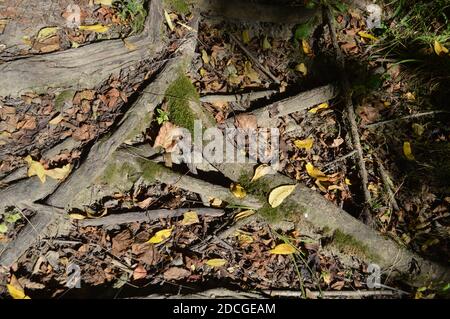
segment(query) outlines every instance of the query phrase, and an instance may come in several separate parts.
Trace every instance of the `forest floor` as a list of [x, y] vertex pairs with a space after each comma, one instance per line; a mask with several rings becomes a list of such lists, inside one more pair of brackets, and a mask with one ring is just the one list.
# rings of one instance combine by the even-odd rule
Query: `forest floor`
[[[334, 245], [326, 231], [299, 229], [287, 222], [280, 226], [277, 216], [264, 215], [262, 220], [249, 208], [228, 206], [221, 201], [163, 182], [148, 184], [140, 178], [131, 180], [124, 170], [117, 181], [108, 186], [87, 205], [66, 210], [69, 221], [63, 234], [41, 236], [11, 267], [0, 272], [0, 298], [17, 297], [17, 291], [31, 298], [116, 298], [168, 294], [189, 294], [217, 288], [253, 292], [267, 296], [290, 292], [293, 296], [311, 298], [328, 295], [337, 298], [354, 298], [349, 292], [367, 292], [371, 266], [359, 257], [359, 253]], [[371, 227], [421, 256], [447, 266], [450, 259], [450, 134], [448, 104], [440, 82], [422, 83], [415, 74], [416, 69], [379, 53], [380, 30], [368, 30], [367, 13], [357, 5], [335, 8], [334, 15], [338, 43], [345, 56], [347, 77], [350, 81], [368, 181], [364, 186], [359, 175], [357, 153], [353, 147], [342, 94], [319, 105], [281, 117], [277, 125], [281, 133], [278, 171], [315, 191], [356, 218], [361, 219], [365, 210], [369, 211]], [[221, 128], [234, 116], [236, 127], [257, 129], [257, 124], [247, 112], [315, 88], [341, 81], [331, 35], [327, 26], [315, 21], [299, 25], [226, 20], [202, 14], [196, 31], [197, 42], [194, 56], [186, 74], [178, 76], [179, 87], [172, 87], [172, 93], [199, 99], [204, 109]], [[168, 38], [164, 53], [130, 67], [87, 89], [49, 89], [44, 93], [30, 93], [0, 97], [0, 187], [5, 189], [18, 180], [39, 177], [45, 184], [54, 178], [61, 179], [81, 165], [94, 144], [113, 131], [147, 84], [151, 81], [192, 30], [195, 16], [182, 0], [165, 6], [164, 32]], [[79, 48], [97, 42], [121, 39], [139, 33], [139, 10], [126, 16], [124, 8], [85, 0], [73, 1], [77, 8], [65, 8], [66, 1], [23, 2], [16, 0], [0, 1], [0, 63]], [[126, 144], [136, 146], [157, 144], [169, 136], [171, 124], [187, 123], [173, 109], [172, 95], [166, 92], [145, 132]], [[0, 255], [21, 233], [39, 211], [15, 206], [12, 202], [0, 215]], [[370, 298], [432, 298], [449, 292], [448, 284], [442, 291], [428, 286], [411, 287], [382, 273], [383, 294], [366, 294]], [[132, 212], [147, 212], [164, 210], [160, 217], [106, 225], [88, 225], [91, 221]], [[198, 173], [212, 183], [230, 188], [230, 194], [240, 198], [247, 189], [244, 181], [237, 185], [212, 173]], [[170, 163], [160, 151], [160, 160], [183, 175], [193, 174], [189, 167]], [[443, 55], [445, 40], [440, 51], [431, 45], [427, 53], [431, 59], [450, 59]], [[67, 23], [80, 8], [83, 28], [69, 27]], [[236, 97], [251, 92], [263, 92], [265, 96], [256, 100]], [[383, 19], [383, 24], [394, 28], [398, 19]], [[70, 147], [51, 150], [68, 139], [72, 141]], [[384, 6], [383, 18], [391, 15], [392, 8]], [[80, 288], [72, 286], [79, 273], [81, 277]], [[366, 202], [364, 187], [368, 190], [372, 201]], [[167, 152], [174, 145], [160, 144]], [[230, 226], [233, 232], [222, 235]]]

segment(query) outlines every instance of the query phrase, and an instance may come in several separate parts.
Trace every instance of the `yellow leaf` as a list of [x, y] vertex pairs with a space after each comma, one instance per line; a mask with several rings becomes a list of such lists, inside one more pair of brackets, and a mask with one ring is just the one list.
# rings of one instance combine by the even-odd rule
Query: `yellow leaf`
[[318, 112], [319, 110], [328, 108], [329, 106], [329, 104], [327, 103], [323, 103], [313, 108], [308, 111], [309, 113], [313, 113], [314, 114]]
[[59, 28], [57, 27], [43, 27], [38, 33], [36, 39], [39, 42], [43, 41], [54, 36], [57, 32]]
[[363, 31], [359, 31], [358, 34], [360, 37], [368, 39], [373, 41], [377, 41], [378, 39], [378, 38], [370, 34]]
[[99, 24], [94, 24], [96, 25], [80, 26], [79, 25], [79, 29], [85, 31], [90, 31], [100, 33], [104, 33], [108, 31], [110, 27]]
[[46, 178], [45, 169], [41, 163], [32, 159], [30, 155], [28, 155], [25, 159], [25, 160], [28, 164], [29, 167], [28, 172], [28, 177], [33, 177], [31, 176], [37, 175], [41, 182], [45, 184]]
[[308, 175], [320, 181], [328, 181], [329, 179], [330, 178], [326, 176], [326, 174], [321, 171], [313, 166], [311, 163], [307, 163], [306, 166], [306, 168]]
[[263, 48], [264, 50], [268, 50], [272, 48], [272, 46], [270, 42], [269, 41], [267, 36], [265, 36], [263, 42]]
[[295, 189], [297, 185], [285, 185], [274, 188], [271, 192], [270, 192], [268, 200], [269, 204], [274, 208], [279, 206]]
[[246, 210], [241, 212], [240, 212], [235, 215], [234, 220], [235, 222], [239, 220], [250, 216], [256, 213], [255, 212], [254, 210]]
[[72, 213], [74, 214], [69, 214], [69, 217], [72, 219], [77, 220], [81, 220], [86, 219], [86, 216], [80, 214]]
[[210, 59], [207, 52], [205, 52], [207, 51], [203, 49], [202, 52], [202, 59], [204, 63], [205, 64], [209, 64], [210, 60]]
[[224, 202], [220, 199], [216, 198], [208, 198], [209, 202], [212, 207], [221, 207], [223, 203]]
[[308, 72], [307, 69], [306, 65], [303, 63], [298, 64], [295, 68], [295, 70], [299, 72], [304, 76], [306, 76]]
[[247, 195], [245, 190], [240, 184], [236, 183], [232, 183], [230, 186], [230, 189], [234, 196], [240, 199], [242, 199], [246, 197], [246, 195]]
[[211, 267], [220, 267], [224, 266], [227, 262], [226, 260], [222, 259], [211, 259], [207, 261], [206, 264], [207, 265]]
[[345, 184], [349, 185], [353, 185], [352, 184], [350, 180], [351, 179], [345, 178]]
[[278, 245], [274, 248], [268, 251], [271, 254], [289, 255], [296, 252], [296, 250], [293, 246], [289, 244], [284, 243]]
[[57, 125], [63, 120], [63, 116], [60, 114], [51, 120], [49, 122], [50, 125]]
[[180, 224], [185, 226], [194, 224], [199, 223], [199, 221], [198, 214], [194, 211], [188, 211], [183, 214], [183, 219]]
[[445, 55], [449, 53], [449, 50], [444, 46], [442, 44], [435, 40], [434, 45], [434, 49], [435, 53], [439, 56], [441, 56]]
[[252, 82], [256, 82], [259, 83], [262, 81], [260, 81], [258, 73], [252, 68], [252, 64], [248, 61], [246, 61], [244, 67], [244, 75], [248, 77]]
[[404, 142], [403, 147], [403, 151], [406, 158], [411, 161], [415, 160], [414, 156], [413, 156], [410, 142]]
[[46, 170], [45, 173], [48, 176], [54, 179], [58, 180], [62, 180], [66, 178], [69, 174], [71, 170], [71, 166], [70, 164], [66, 164], [61, 168], [55, 168], [50, 170]]
[[174, 26], [172, 22], [171, 18], [167, 11], [164, 8], [164, 15], [166, 22], [168, 26], [171, 31], [174, 31]]
[[242, 39], [244, 44], [248, 44], [251, 40], [251, 39], [250, 35], [249, 30], [248, 31], [247, 29], [242, 32]]
[[311, 56], [313, 55], [312, 50], [307, 40], [303, 39], [302, 40], [302, 45], [303, 51], [307, 56]]
[[147, 243], [157, 244], [162, 242], [170, 237], [172, 233], [173, 227], [171, 227], [171, 228], [158, 231], [154, 236], [147, 241]]
[[200, 68], [199, 72], [202, 78], [203, 77], [207, 74], [207, 72], [204, 68]]
[[22, 287], [14, 275], [12, 275], [11, 279], [10, 284], [7, 284], [7, 289], [10, 295], [13, 299], [31, 299], [30, 297], [26, 296], [26, 295]]
[[251, 182], [253, 182], [257, 180], [266, 175], [272, 174], [276, 173], [275, 172], [272, 167], [266, 164], [261, 164], [263, 165], [259, 165], [255, 170], [254, 176], [252, 177]]
[[412, 124], [412, 128], [414, 132], [417, 136], [422, 136], [424, 132], [424, 127], [421, 125], [417, 123], [413, 123], [415, 124]]
[[254, 240], [252, 236], [245, 234], [242, 233], [238, 233], [237, 236], [238, 240], [241, 245], [247, 245], [253, 243]]
[[309, 150], [312, 148], [314, 143], [314, 139], [310, 138], [302, 140], [298, 140], [294, 141], [294, 144], [297, 148]]
[[412, 102], [416, 101], [416, 97], [414, 93], [410, 92], [407, 92], [404, 96], [408, 101]]
[[81, 45], [77, 42], [73, 41], [71, 43], [71, 47], [73, 48], [77, 48]]
[[111, 6], [113, 1], [114, 0], [94, 0], [94, 4], [99, 4], [107, 6]]

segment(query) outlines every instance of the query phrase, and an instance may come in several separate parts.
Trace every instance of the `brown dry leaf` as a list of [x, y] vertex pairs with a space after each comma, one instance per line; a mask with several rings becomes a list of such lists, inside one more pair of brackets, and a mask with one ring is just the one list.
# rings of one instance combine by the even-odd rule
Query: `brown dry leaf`
[[147, 209], [153, 201], [153, 198], [151, 197], [148, 198], [142, 201], [137, 203], [138, 207], [140, 207], [142, 209]]
[[49, 122], [50, 125], [57, 125], [64, 119], [62, 115], [60, 114], [58, 115], [51, 120]]
[[113, 255], [117, 256], [121, 256], [124, 252], [130, 248], [132, 243], [133, 243], [132, 237], [130, 231], [127, 229], [118, 234], [112, 238], [112, 249], [111, 251]]
[[165, 281], [175, 281], [184, 279], [190, 276], [191, 272], [189, 270], [179, 267], [172, 267], [170, 268], [164, 272], [163, 276]]
[[235, 117], [235, 124], [237, 128], [245, 129], [249, 129], [256, 130], [257, 128], [257, 119], [255, 115], [249, 114], [240, 114]]
[[360, 117], [361, 117], [363, 124], [369, 124], [378, 121], [380, 117], [379, 109], [375, 107], [369, 106], [361, 106], [357, 108], [357, 112]]
[[159, 147], [165, 148], [164, 149], [168, 152], [172, 152], [175, 147], [177, 142], [174, 139], [176, 126], [173, 124], [169, 122], [164, 122], [159, 131], [158, 135], [155, 140], [154, 147], [154, 148]]
[[334, 139], [333, 143], [329, 146], [332, 148], [336, 148], [343, 144], [344, 143], [344, 139], [339, 137], [339, 138]]
[[96, 91], [92, 90], [83, 90], [85, 91], [77, 92], [75, 95], [73, 99], [73, 103], [76, 104], [82, 103], [80, 102], [83, 100], [88, 100], [90, 101], [94, 99], [95, 97]]
[[138, 280], [141, 279], [146, 278], [147, 274], [147, 272], [144, 266], [140, 265], [139, 265], [134, 269], [133, 274], [133, 278], [134, 280]]
[[283, 185], [278, 187], [277, 187], [272, 190], [269, 195], [268, 201], [272, 208], [278, 207], [295, 189], [297, 185]]

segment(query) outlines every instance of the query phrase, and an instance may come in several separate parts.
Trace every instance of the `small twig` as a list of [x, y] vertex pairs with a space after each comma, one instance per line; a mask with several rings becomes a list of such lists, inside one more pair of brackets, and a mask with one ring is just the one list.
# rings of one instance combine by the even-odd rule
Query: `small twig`
[[143, 212], [132, 212], [120, 214], [116, 214], [103, 217], [95, 219], [86, 219], [78, 221], [79, 225], [83, 227], [88, 226], [109, 226], [137, 222], [148, 222], [161, 219], [169, 218], [173, 218], [182, 216], [185, 212], [190, 211], [195, 211], [198, 215], [202, 216], [206, 216], [219, 217], [223, 215], [225, 211], [219, 209], [207, 208], [195, 208], [189, 209], [183, 208], [185, 209], [179, 209], [171, 210], [163, 209], [151, 210]]
[[[306, 295], [309, 297], [319, 297], [322, 292], [322, 298], [358, 298], [376, 296], [393, 296], [394, 292], [390, 290], [357, 290], [355, 291], [322, 291], [324, 292], [316, 291], [308, 291]], [[271, 297], [287, 297], [302, 298], [302, 292], [298, 291], [282, 290], [263, 290], [263, 293]]]
[[390, 120], [382, 121], [370, 124], [365, 125], [362, 127], [367, 128], [373, 128], [377, 127], [394, 123], [399, 121], [417, 118], [422, 117], [429, 116], [442, 113], [449, 113], [448, 111], [438, 110], [436, 111], [432, 111], [419, 113], [402, 117], [400, 118]]
[[260, 63], [258, 59], [248, 50], [242, 42], [237, 39], [234, 35], [230, 33], [229, 35], [230, 37], [244, 52], [253, 62], [258, 68], [262, 71], [277, 84], [281, 84], [278, 78], [273, 75], [270, 71], [270, 70]]
[[[355, 150], [351, 152], [332, 161], [324, 165], [324, 167], [327, 167], [337, 163], [345, 160], [353, 156], [357, 153], [357, 150]], [[328, 170], [331, 168], [327, 169]], [[324, 171], [326, 171], [325, 169]]]
[[377, 162], [379, 171], [386, 190], [388, 194], [389, 200], [394, 210], [398, 211], [399, 207], [397, 202], [395, 198], [395, 195], [392, 188], [393, 188], [392, 182], [389, 176], [382, 163], [376, 155], [375, 158]]
[[363, 152], [360, 140], [352, 98], [352, 94], [350, 85], [345, 68], [345, 60], [337, 40], [336, 31], [334, 25], [334, 18], [330, 8], [326, 7], [325, 9], [331, 36], [341, 77], [342, 86], [347, 116], [350, 126], [353, 145], [354, 148], [357, 152], [358, 158], [359, 174], [361, 179], [363, 192], [366, 205], [364, 208], [362, 215], [364, 218], [366, 224], [370, 224], [370, 219], [371, 219], [369, 210], [367, 206], [371, 201], [371, 195], [368, 189], [368, 173], [365, 165]]

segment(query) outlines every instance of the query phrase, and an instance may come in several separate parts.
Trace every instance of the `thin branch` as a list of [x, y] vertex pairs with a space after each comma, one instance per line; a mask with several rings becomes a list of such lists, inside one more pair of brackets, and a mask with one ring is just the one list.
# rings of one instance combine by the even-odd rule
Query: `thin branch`
[[417, 118], [429, 116], [432, 116], [437, 114], [446, 113], [450, 113], [447, 111], [442, 110], [438, 110], [436, 111], [432, 111], [419, 113], [402, 117], [400, 118], [390, 120], [382, 121], [370, 124], [365, 125], [364, 128], [375, 128], [381, 126], [395, 123], [399, 121], [407, 120]]

